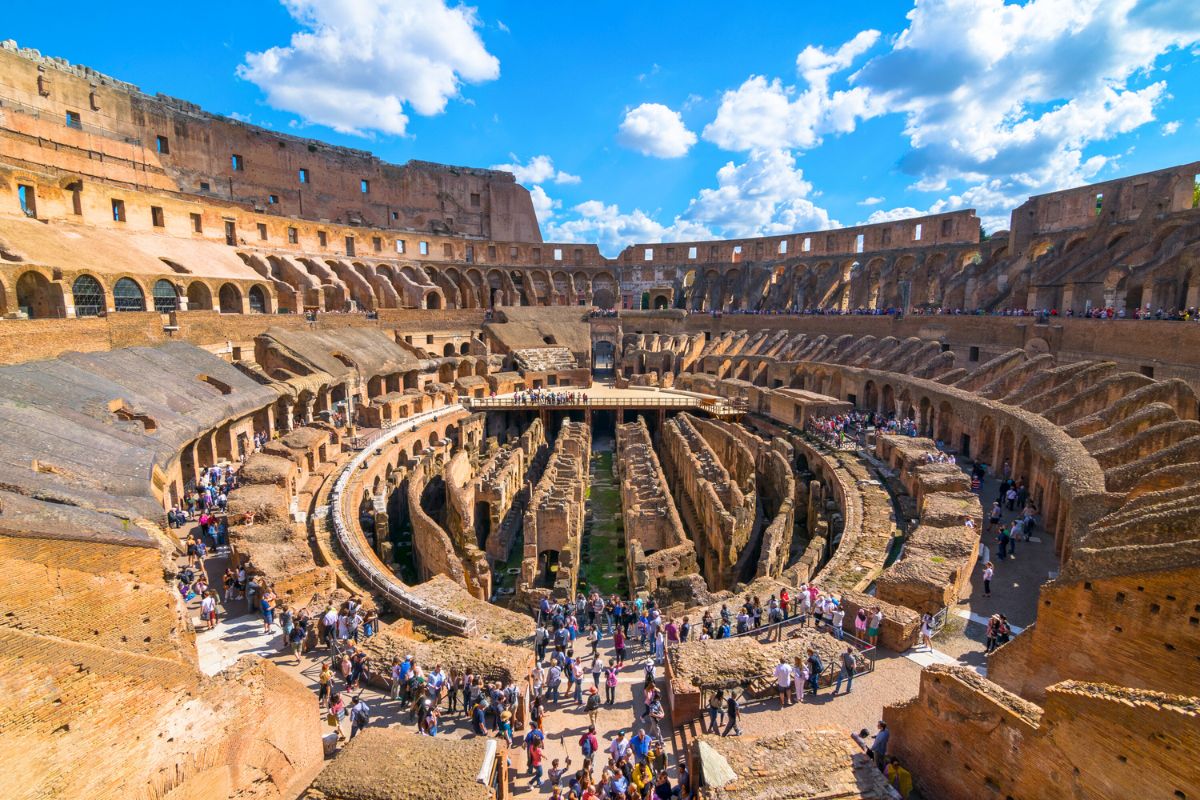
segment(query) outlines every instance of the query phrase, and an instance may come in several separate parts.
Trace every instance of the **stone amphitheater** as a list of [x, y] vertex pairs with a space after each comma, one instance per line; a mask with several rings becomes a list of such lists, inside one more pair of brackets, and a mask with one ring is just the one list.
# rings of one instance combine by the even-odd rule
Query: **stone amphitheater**
[[[682, 799], [891, 798], [927, 798], [1200, 799], [1200, 370], [1200, 211], [1195, 204], [1199, 162], [1032, 198], [1013, 211], [1010, 229], [984, 237], [972, 210], [843, 229], [739, 240], [635, 244], [609, 260], [593, 245], [543, 242], [529, 194], [509, 173], [420, 162], [393, 166], [365, 153], [251, 126], [5, 41], [0, 50], [0, 455], [0, 784], [9, 798], [312, 798], [366, 800], [549, 796], [526, 779], [529, 732], [576, 777], [589, 723], [601, 739], [653, 725], [663, 742], [648, 760]], [[612, 697], [598, 709], [546, 683], [566, 656]], [[812, 666], [813, 695], [776, 691], [777, 665]], [[649, 797], [654, 789], [617, 794], [604, 741], [590, 778], [611, 797]], [[738, 700], [741, 736], [720, 736], [714, 697]], [[613, 603], [623, 604], [629, 640], [616, 650]]]

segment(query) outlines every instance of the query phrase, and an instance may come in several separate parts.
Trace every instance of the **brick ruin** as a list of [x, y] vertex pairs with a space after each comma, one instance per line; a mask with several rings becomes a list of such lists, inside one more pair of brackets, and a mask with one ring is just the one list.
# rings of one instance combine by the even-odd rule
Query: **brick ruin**
[[588, 491], [591, 432], [587, 424], [564, 421], [556, 436], [550, 456], [540, 479], [532, 491], [524, 517], [524, 548], [518, 591], [518, 599], [533, 606], [535, 598], [548, 595], [558, 601], [574, 600], [578, 582], [586, 495]]
[[626, 541], [626, 565], [630, 588], [634, 593], [653, 592], [665, 581], [690, 574], [698, 568], [695, 543], [688, 538], [643, 418], [639, 417], [635, 422], [617, 425], [615, 461], [620, 486], [622, 511]]
[[[663, 467], [674, 489], [673, 495], [690, 539], [701, 544], [696, 548], [701, 571], [710, 589], [719, 591], [740, 582], [742, 556], [759, 521], [756, 516], [757, 497], [754, 476], [754, 459], [747, 447], [721, 430], [699, 422], [687, 414], [680, 414], [667, 422], [663, 435]], [[701, 432], [701, 424], [709, 436], [723, 445], [721, 458]]]
[[[353, 780], [434, 762], [479, 754], [415, 737], [348, 748], [321, 778], [320, 732], [312, 693], [275, 666], [253, 656], [211, 676], [202, 669], [193, 618], [171, 584], [184, 545], [164, 517], [211, 464], [239, 464], [242, 485], [228, 497], [231, 555], [290, 604], [315, 608], [358, 593], [388, 619], [369, 646], [377, 661], [407, 652], [500, 679], [522, 678], [531, 664], [529, 606], [544, 594], [566, 600], [579, 591], [593, 414], [481, 411], [474, 401], [534, 389], [588, 391], [594, 364], [611, 357], [617, 388], [637, 387], [664, 404], [636, 419], [617, 413], [615, 453], [629, 591], [691, 616], [810, 582], [841, 596], [848, 614], [879, 605], [882, 647], [900, 653], [915, 645], [921, 615], [957, 605], [975, 571], [983, 511], [962, 470], [929, 459], [939, 451], [1009, 468], [1028, 485], [1060, 569], [1037, 590], [1038, 621], [987, 657], [987, 679], [960, 667], [926, 667], [917, 696], [885, 709], [894, 747], [927, 797], [1189, 797], [1200, 784], [1195, 686], [1200, 685], [1197, 502], [1200, 479], [1200, 328], [1191, 323], [1072, 319], [1091, 307], [1133, 313], [1200, 306], [1200, 210], [1192, 206], [1200, 161], [1032, 198], [1013, 211], [1010, 229], [983, 236], [971, 210], [834, 230], [721, 241], [636, 244], [609, 260], [594, 245], [542, 242], [528, 193], [506, 173], [417, 162], [404, 165], [222, 118], [81, 67], [0, 42], [0, 365], [0, 570], [0, 686], [8, 703], [0, 744], [17, 797], [107, 796], [116, 785], [137, 797], [209, 796], [334, 798], [361, 791]], [[731, 800], [823, 792], [885, 797], [843, 732], [804, 730], [748, 740], [693, 740], [693, 756], [744, 776], [707, 794]], [[726, 675], [767, 672], [780, 646], [738, 640], [687, 647], [671, 664], [679, 706]], [[861, 450], [829, 448], [804, 433], [809, 421], [854, 408], [910, 421], [917, 437], [878, 435]], [[931, 313], [941, 309], [1057, 309], [1055, 317]], [[704, 399], [678, 415], [665, 401]], [[800, 314], [892, 309], [893, 315]], [[382, 747], [414, 755], [379, 763]], [[715, 412], [717, 399], [740, 409], [733, 418]], [[592, 306], [623, 311], [593, 319]]]

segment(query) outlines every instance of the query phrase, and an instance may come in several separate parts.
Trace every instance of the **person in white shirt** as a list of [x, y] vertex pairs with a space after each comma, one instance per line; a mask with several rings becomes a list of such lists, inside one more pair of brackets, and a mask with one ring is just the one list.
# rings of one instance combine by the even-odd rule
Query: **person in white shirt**
[[792, 667], [787, 663], [786, 658], [781, 657], [779, 663], [774, 670], [781, 706], [787, 706], [792, 680]]
[[839, 606], [835, 606], [832, 615], [832, 632], [837, 638], [842, 639], [843, 635], [843, 624], [845, 615], [845, 611]]
[[216, 627], [216, 600], [212, 593], [210, 592], [205, 594], [201, 602], [201, 615], [206, 624], [206, 629], [211, 630]]

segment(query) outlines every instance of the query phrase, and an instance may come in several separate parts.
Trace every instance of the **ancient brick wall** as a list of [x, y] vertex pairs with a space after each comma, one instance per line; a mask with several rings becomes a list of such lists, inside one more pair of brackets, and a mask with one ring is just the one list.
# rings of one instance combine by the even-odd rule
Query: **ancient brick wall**
[[591, 449], [591, 430], [585, 423], [564, 421], [556, 436], [553, 448], [541, 478], [531, 492], [523, 523], [524, 546], [519, 594], [524, 601], [532, 601], [537, 593], [534, 588], [540, 572], [546, 568], [540, 558], [553, 552], [557, 567], [550, 593], [558, 600], [571, 600], [575, 596], [580, 566], [582, 537], [589, 480], [589, 461]]
[[[235, 202], [266, 206], [269, 193], [277, 196], [272, 211], [313, 219], [342, 219], [360, 224], [431, 231], [441, 230], [505, 240], [541, 241], [529, 194], [509, 173], [417, 162], [393, 166], [368, 153], [283, 134], [201, 111], [196, 105], [163, 96], [151, 97], [132, 86], [73, 65], [0, 48], [0, 82], [24, 104], [43, 113], [45, 121], [39, 125], [37, 116], [17, 120], [34, 126], [25, 136], [13, 135], [14, 145], [26, 148], [25, 160], [78, 172], [91, 177], [145, 184], [144, 172], [152, 174], [151, 184], [192, 194], [203, 193]], [[94, 143], [111, 152], [117, 158], [91, 160], [85, 155]], [[81, 114], [80, 129], [60, 124], [67, 110]], [[45, 139], [62, 147], [40, 146]], [[300, 169], [307, 170], [306, 180], [300, 181]], [[164, 153], [158, 137], [168, 141]], [[359, 182], [369, 180], [367, 192]]]
[[1053, 581], [1040, 587], [1037, 624], [1005, 645], [989, 658], [989, 677], [1001, 686], [1036, 701], [1043, 697], [1048, 686], [1068, 678], [1165, 692], [1178, 691], [1180, 687], [1200, 686], [1200, 610], [1200, 590], [1195, 589], [1200, 572], [1195, 567], [1092, 578]]
[[691, 415], [681, 414], [665, 422], [662, 436], [664, 472], [681, 509], [680, 516], [697, 547], [697, 555], [710, 590], [720, 592], [739, 581], [737, 566], [755, 525], [757, 500], [753, 456], [745, 446], [735, 439], [716, 430], [708, 430], [709, 437], [718, 442], [735, 474], [731, 474]]
[[440, 462], [444, 454], [436, 449], [421, 456], [420, 461], [410, 474], [407, 484], [407, 499], [410, 518], [413, 530], [413, 552], [416, 557], [418, 572], [421, 581], [425, 581], [438, 574], [446, 575], [465, 587], [469, 585], [463, 565], [447, 532], [422, 507], [421, 496], [433, 474], [440, 471]]
[[1189, 699], [1160, 694], [1071, 681], [1050, 687], [1043, 708], [1023, 700], [963, 667], [932, 666], [923, 671], [918, 696], [902, 704], [885, 708], [883, 717], [891, 732], [888, 753], [897, 755], [912, 772], [924, 795], [938, 797], [1009, 797], [1018, 800], [1052, 797], [1111, 798], [1121, 797], [1186, 798], [1200, 780], [1200, 768], [1193, 759], [1180, 756], [1200, 747], [1200, 719]]
[[653, 592], [662, 580], [696, 571], [698, 567], [695, 544], [687, 537], [644, 421], [640, 416], [636, 422], [617, 425], [615, 462], [620, 483], [630, 588], [634, 593]]

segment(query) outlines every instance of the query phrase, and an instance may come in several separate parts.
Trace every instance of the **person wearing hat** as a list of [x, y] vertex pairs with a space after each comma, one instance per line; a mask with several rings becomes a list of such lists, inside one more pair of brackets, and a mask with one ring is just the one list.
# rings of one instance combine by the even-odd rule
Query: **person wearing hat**
[[499, 729], [507, 744], [510, 748], [512, 745], [513, 728], [512, 723], [512, 713], [508, 710], [504, 710], [500, 716], [500, 722]]
[[587, 697], [585, 707], [589, 717], [590, 724], [594, 727], [596, 724], [601, 702], [598, 690], [594, 687], [587, 689]]

